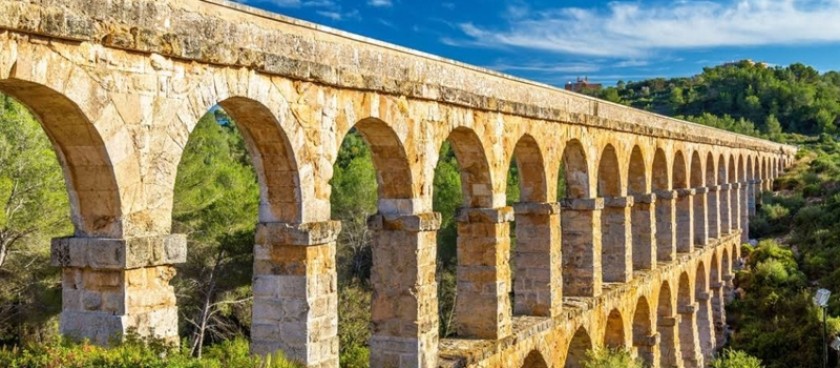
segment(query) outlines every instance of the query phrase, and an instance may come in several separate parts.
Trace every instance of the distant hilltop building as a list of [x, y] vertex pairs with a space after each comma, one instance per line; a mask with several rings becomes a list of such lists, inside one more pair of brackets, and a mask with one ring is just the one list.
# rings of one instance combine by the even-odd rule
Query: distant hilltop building
[[568, 82], [565, 86], [565, 90], [576, 92], [592, 91], [596, 91], [602, 89], [602, 84], [598, 83], [589, 83], [588, 77], [580, 78], [579, 76], [575, 82]]
[[757, 66], [765, 68], [770, 67], [768, 66], [770, 65], [765, 62], [756, 62], [750, 59], [743, 59], [745, 60], [727, 62], [722, 65], [723, 67], [736, 66], [744, 65], [745, 64], [751, 66]]

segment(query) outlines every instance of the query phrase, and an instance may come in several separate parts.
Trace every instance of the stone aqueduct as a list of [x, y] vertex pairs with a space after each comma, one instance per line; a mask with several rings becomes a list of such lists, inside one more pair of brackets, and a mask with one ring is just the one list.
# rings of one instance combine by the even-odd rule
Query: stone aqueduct
[[[758, 195], [793, 161], [794, 148], [651, 114], [219, 0], [0, 0], [0, 90], [23, 102], [36, 114], [58, 153], [70, 194], [75, 236], [53, 240], [53, 264], [63, 267], [62, 333], [102, 342], [129, 329], [167, 339], [177, 339], [177, 307], [170, 281], [187, 251], [184, 236], [170, 233], [173, 188], [181, 152], [199, 118], [218, 103], [238, 122], [255, 164], [262, 192], [255, 249], [252, 348], [258, 354], [280, 349], [311, 367], [337, 367], [338, 358], [335, 241], [341, 225], [330, 218], [330, 178], [340, 142], [354, 126], [372, 148], [379, 184], [379, 213], [368, 221], [374, 235], [372, 367], [576, 367], [584, 351], [594, 346], [626, 346], [654, 366], [701, 366], [723, 338], [724, 302], [731, 287], [732, 273]], [[459, 338], [439, 338], [436, 292], [436, 233], [441, 217], [432, 211], [433, 176], [440, 148], [448, 139], [461, 167], [464, 203], [458, 214], [458, 300], [455, 313]], [[506, 176], [512, 158], [522, 174], [521, 203], [506, 207]], [[515, 271], [510, 269], [510, 221], [516, 221]], [[567, 181], [566, 198], [555, 198], [559, 174]]]

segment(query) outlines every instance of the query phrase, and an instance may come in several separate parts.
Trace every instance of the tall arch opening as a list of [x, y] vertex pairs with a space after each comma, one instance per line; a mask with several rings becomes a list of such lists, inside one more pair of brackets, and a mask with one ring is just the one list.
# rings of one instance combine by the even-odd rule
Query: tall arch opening
[[702, 358], [699, 354], [698, 348], [699, 348], [696, 330], [696, 322], [694, 308], [693, 290], [691, 287], [690, 280], [687, 272], [684, 272], [679, 276], [677, 302], [678, 308], [681, 317], [679, 323], [679, 336], [681, 355], [683, 360], [691, 363], [692, 366], [702, 366]]
[[656, 197], [655, 209], [656, 213], [656, 259], [660, 262], [669, 262], [673, 260], [675, 256], [675, 252], [676, 234], [674, 226], [675, 216], [674, 195], [671, 189], [669, 167], [664, 150], [657, 148], [654, 155], [651, 178], [653, 190]]
[[522, 368], [549, 368], [545, 360], [540, 352], [536, 350], [532, 350], [526, 357], [523, 363]]
[[617, 309], [613, 309], [608, 316], [605, 330], [604, 343], [605, 347], [616, 349], [626, 347], [626, 344], [623, 320], [621, 314]]
[[[72, 197], [76, 187], [85, 183], [74, 184], [75, 171], [70, 165], [78, 165], [79, 154], [75, 153], [67, 157], [62, 150], [81, 148], [59, 145], [59, 141], [49, 129], [57, 129], [59, 113], [67, 114], [60, 118], [77, 124], [67, 125], [65, 134], [87, 134], [87, 120], [71, 101], [46, 87], [17, 81], [0, 81], [0, 199], [3, 203], [0, 252], [0, 349], [5, 346], [23, 346], [29, 343], [40, 343], [56, 334], [54, 323], [62, 310], [78, 311], [84, 290], [65, 288], [61, 285], [84, 286], [75, 277], [85, 271], [67, 268], [63, 270], [50, 264], [50, 239], [71, 236], [75, 233], [79, 235], [96, 228], [86, 228], [93, 218], [84, 217], [93, 213], [78, 206], [87, 200]], [[22, 84], [57, 98], [48, 105], [34, 91], [21, 91], [13, 87]], [[62, 331], [77, 332], [76, 337], [84, 337], [76, 331], [67, 331], [62, 317]], [[97, 147], [88, 147], [95, 154]]]
[[581, 326], [574, 334], [567, 350], [566, 358], [564, 368], [582, 368], [586, 357], [586, 352], [592, 350], [594, 346], [588, 332]]
[[673, 189], [677, 191], [676, 210], [676, 243], [677, 252], [681, 252], [688, 253], [693, 251], [694, 240], [693, 205], [692, 196], [688, 190], [689, 182], [689, 176], [686, 159], [681, 151], [677, 151], [675, 155], [673, 166], [673, 177], [672, 181]]
[[558, 207], [549, 205], [545, 166], [542, 153], [535, 139], [527, 134], [521, 137], [515, 147], [508, 174], [507, 203], [513, 206], [515, 214], [511, 243], [511, 263], [513, 292], [511, 296], [514, 315], [529, 315], [550, 316], [561, 308], [561, 294], [560, 273], [556, 266], [560, 264], [559, 254], [551, 248], [557, 245], [560, 222]]
[[709, 280], [712, 308], [712, 324], [714, 328], [716, 347], [722, 345], [722, 341], [725, 323], [724, 308], [724, 303], [721, 285], [720, 259], [718, 258], [717, 253], [713, 253], [710, 263]]
[[719, 188], [717, 185], [717, 176], [714, 156], [709, 152], [706, 159], [705, 183], [709, 190], [707, 197], [707, 222], [708, 236], [713, 239], [720, 237], [720, 200]]
[[[481, 140], [475, 132], [467, 128], [460, 127], [451, 131], [442, 148], [435, 179], [437, 188], [440, 180], [452, 181], [450, 177], [459, 171], [460, 194], [449, 185], [440, 185], [450, 187], [449, 192], [435, 190], [435, 210], [440, 212], [451, 211], [452, 215], [444, 213], [444, 222], [449, 221], [457, 227], [457, 231], [447, 236], [442, 230], [440, 246], [442, 261], [447, 270], [454, 270], [454, 288], [446, 295], [442, 295], [443, 311], [444, 336], [453, 336], [475, 338], [498, 338], [510, 332], [510, 316], [512, 308], [510, 302], [510, 283], [497, 281], [509, 278], [509, 260], [510, 246], [509, 223], [513, 214], [493, 207], [493, 189], [489, 165]], [[459, 210], [447, 196], [459, 195], [462, 199]], [[442, 280], [442, 292], [446, 292], [447, 280]], [[442, 165], [447, 165], [448, 174], [441, 171]]]
[[699, 153], [695, 150], [692, 154], [690, 170], [691, 170], [690, 181], [690, 186], [696, 190], [697, 192], [693, 199], [694, 240], [696, 245], [704, 246], [708, 241], [708, 237], [706, 207], [707, 190], [704, 185], [703, 170]]
[[669, 283], [665, 280], [660, 287], [657, 309], [657, 327], [660, 338], [660, 366], [665, 367], [672, 367], [677, 366], [681, 360], [679, 341], [677, 331], [677, 316], [673, 307], [672, 296]]
[[695, 298], [698, 303], [697, 318], [698, 334], [701, 352], [706, 359], [710, 359], [714, 351], [715, 345], [714, 326], [712, 314], [712, 298], [709, 287], [709, 275], [703, 262], [699, 262], [695, 274]]
[[567, 143], [563, 153], [563, 160], [560, 174], [564, 184], [561, 216], [562, 232], [562, 263], [563, 295], [568, 296], [594, 296], [600, 294], [602, 277], [600, 268], [596, 269], [595, 265], [600, 264], [601, 253], [597, 250], [601, 248], [600, 237], [594, 236], [594, 230], [600, 223], [600, 210], [602, 205], [591, 198], [589, 170], [589, 164], [582, 144], [576, 140], [572, 140]]
[[604, 198], [604, 208], [601, 214], [600, 222], [602, 247], [601, 252], [602, 274], [602, 281], [612, 283], [623, 283], [632, 279], [632, 246], [630, 232], [630, 206], [632, 202], [623, 197], [621, 173], [619, 169], [618, 157], [613, 146], [608, 144], [603, 150], [599, 162], [597, 184], [598, 197]]
[[653, 335], [652, 322], [652, 317], [647, 299], [641, 296], [636, 304], [634, 311], [632, 329], [632, 344], [637, 350], [639, 357], [646, 366], [652, 366], [657, 359], [658, 351], [656, 347], [655, 335]]
[[728, 175], [730, 187], [729, 211], [730, 215], [730, 228], [734, 231], [740, 228], [739, 202], [740, 198], [738, 186], [737, 184], [740, 180], [740, 173], [736, 164], [734, 155], [730, 155], [729, 162], [729, 171]]
[[631, 212], [632, 257], [634, 270], [648, 270], [653, 269], [656, 262], [655, 239], [655, 229], [656, 217], [654, 201], [655, 195], [651, 197], [647, 175], [647, 169], [642, 151], [635, 145], [631, 153], [628, 171], [628, 195], [633, 197], [634, 203]]
[[718, 173], [717, 177], [718, 185], [722, 187], [719, 193], [719, 211], [721, 232], [720, 235], [722, 236], [729, 233], [731, 230], [730, 203], [730, 190], [727, 189], [726, 185], [729, 181], [727, 166], [727, 161], [722, 153], [718, 160]]

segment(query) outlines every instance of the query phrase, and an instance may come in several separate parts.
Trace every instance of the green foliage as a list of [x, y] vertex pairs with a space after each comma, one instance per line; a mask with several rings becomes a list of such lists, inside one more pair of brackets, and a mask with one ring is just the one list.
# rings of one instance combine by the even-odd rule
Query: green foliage
[[50, 267], [50, 238], [71, 235], [73, 230], [69, 218], [70, 210], [63, 174], [50, 141], [35, 118], [23, 105], [7, 96], [0, 94], [0, 202], [4, 206], [0, 211], [0, 344], [42, 340], [53, 333], [61, 303], [61, 289], [58, 281], [60, 269]]
[[85, 368], [89, 367], [106, 368], [132, 368], [136, 367], [155, 368], [216, 368], [239, 367], [272, 368], [297, 368], [301, 366], [290, 362], [280, 352], [265, 358], [250, 356], [248, 341], [242, 338], [237, 338], [209, 347], [201, 359], [191, 357], [188, 349], [178, 350], [169, 350], [155, 344], [148, 345], [143, 342], [132, 340], [111, 348], [103, 348], [84, 343], [78, 344], [64, 340], [54, 341], [49, 344], [28, 345], [24, 348], [0, 348], [0, 366], [11, 368], [49, 368], [53, 367], [72, 368]]
[[259, 191], [255, 173], [243, 139], [236, 129], [235, 121], [219, 108], [202, 117], [191, 134], [180, 162], [176, 179], [173, 215], [173, 232], [188, 234], [188, 263], [178, 266], [179, 275], [173, 281], [179, 301], [183, 333], [189, 335], [193, 352], [199, 355], [205, 342], [218, 342], [238, 336], [248, 336], [250, 323], [250, 285], [252, 277], [254, 226], [257, 219]]
[[711, 365], [712, 368], [763, 368], [761, 360], [742, 351], [738, 351], [727, 349], [725, 349], [722, 354], [712, 360]]
[[692, 121], [750, 135], [763, 136], [776, 140], [786, 139], [782, 132], [809, 134], [835, 133], [840, 112], [840, 80], [834, 71], [821, 75], [813, 68], [799, 64], [774, 67], [746, 61], [705, 68], [702, 73], [691, 77], [665, 79], [661, 78], [629, 83], [620, 82], [616, 87], [607, 88], [593, 93], [604, 99], [671, 116], [682, 116]]
[[582, 368], [643, 368], [643, 364], [638, 360], [634, 360], [630, 351], [626, 349], [600, 348], [586, 351], [586, 357], [582, 364]]

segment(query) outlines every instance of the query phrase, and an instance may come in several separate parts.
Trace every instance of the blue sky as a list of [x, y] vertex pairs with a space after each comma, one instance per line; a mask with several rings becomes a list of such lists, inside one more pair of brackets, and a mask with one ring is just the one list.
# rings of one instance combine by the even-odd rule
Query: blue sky
[[612, 86], [618, 80], [633, 81], [657, 77], [687, 76], [699, 73], [701, 68], [746, 58], [779, 66], [799, 62], [813, 66], [821, 71], [840, 70], [840, 0], [758, 0], [672, 1], [654, 0], [620, 1], [570, 0], [564, 1], [482, 0], [237, 0], [252, 6], [498, 71], [558, 86], [583, 75]]

